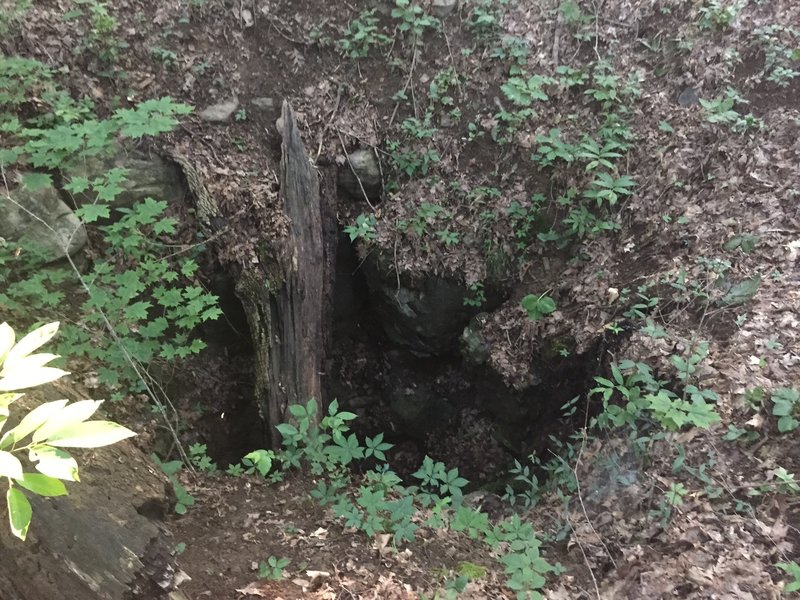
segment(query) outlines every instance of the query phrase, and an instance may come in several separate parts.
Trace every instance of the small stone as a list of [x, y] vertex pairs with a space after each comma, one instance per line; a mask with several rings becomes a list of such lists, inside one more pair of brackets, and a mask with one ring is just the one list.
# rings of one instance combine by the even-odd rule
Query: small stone
[[458, 0], [433, 0], [431, 7], [431, 11], [436, 17], [443, 18], [453, 12], [458, 5]]
[[273, 98], [267, 97], [260, 97], [252, 100], [251, 104], [257, 108], [265, 110], [273, 109], [275, 104]]
[[232, 99], [210, 106], [199, 113], [200, 118], [209, 122], [227, 122], [239, 107], [238, 99], [234, 96]]
[[698, 103], [699, 101], [699, 97], [696, 90], [692, 87], [687, 87], [679, 94], [678, 101], [679, 105], [685, 107], [689, 107]]
[[365, 194], [371, 201], [380, 198], [382, 185], [381, 170], [376, 153], [371, 149], [361, 149], [348, 154], [347, 159], [339, 169], [338, 181], [340, 186], [354, 199], [363, 200]]

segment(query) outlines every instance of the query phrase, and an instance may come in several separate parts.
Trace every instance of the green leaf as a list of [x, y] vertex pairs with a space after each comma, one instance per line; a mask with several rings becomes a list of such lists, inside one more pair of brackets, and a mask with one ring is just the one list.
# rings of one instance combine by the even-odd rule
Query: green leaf
[[110, 217], [110, 210], [108, 205], [94, 204], [88, 204], [78, 208], [74, 212], [75, 215], [85, 223], [92, 223], [102, 218], [106, 219]]
[[100, 447], [116, 443], [122, 440], [136, 435], [134, 432], [116, 423], [108, 421], [91, 421], [74, 424], [70, 424], [63, 428], [52, 433], [48, 441], [50, 445], [57, 447], [72, 447], [91, 448]]
[[21, 176], [21, 180], [22, 186], [28, 191], [32, 192], [52, 186], [52, 179], [49, 174], [41, 173], [27, 173]]
[[63, 399], [42, 404], [29, 412], [20, 422], [17, 426], [7, 432], [0, 440], [0, 450], [20, 441], [48, 421], [55, 415], [59, 413], [69, 400]]
[[79, 482], [79, 474], [77, 462], [70, 454], [63, 450], [47, 446], [34, 446], [29, 452], [29, 459], [35, 463], [36, 470], [45, 475], [55, 478]]
[[724, 306], [732, 306], [742, 304], [753, 298], [760, 287], [761, 279], [761, 275], [756, 276], [745, 280], [733, 286], [730, 290], [724, 297], [720, 299], [720, 303]]
[[146, 320], [148, 316], [148, 309], [151, 307], [151, 303], [147, 301], [139, 301], [127, 306], [124, 311], [125, 317], [128, 320], [135, 321]]
[[660, 121], [659, 126], [658, 126], [660, 130], [669, 133], [674, 133], [674, 129], [667, 121], [664, 120]]
[[524, 297], [521, 302], [522, 307], [528, 312], [528, 315], [531, 320], [536, 321], [540, 319], [544, 316], [553, 312], [556, 310], [556, 305], [553, 299], [545, 295], [538, 296], [531, 294]]
[[22, 464], [16, 456], [9, 452], [4, 451], [0, 451], [0, 476], [7, 477], [15, 479], [20, 478], [23, 476]]
[[66, 406], [56, 414], [53, 415], [35, 431], [32, 440], [35, 443], [43, 442], [56, 432], [71, 424], [78, 423], [85, 421], [95, 413], [102, 403], [102, 400], [82, 400]]
[[14, 487], [10, 487], [7, 492], [7, 504], [11, 531], [15, 536], [24, 541], [26, 537], [31, 520], [32, 512], [31, 506], [28, 500], [22, 492]]
[[59, 479], [38, 473], [24, 473], [23, 478], [16, 478], [16, 483], [34, 493], [46, 497], [51, 497], [67, 495], [67, 491], [65, 486]]
[[9, 351], [5, 359], [6, 363], [21, 359], [27, 356], [49, 341], [55, 335], [58, 330], [59, 322], [52, 322], [36, 329], [25, 336]]
[[79, 194], [89, 189], [90, 185], [88, 178], [79, 176], [72, 176], [68, 182], [63, 185], [64, 189], [72, 194]]

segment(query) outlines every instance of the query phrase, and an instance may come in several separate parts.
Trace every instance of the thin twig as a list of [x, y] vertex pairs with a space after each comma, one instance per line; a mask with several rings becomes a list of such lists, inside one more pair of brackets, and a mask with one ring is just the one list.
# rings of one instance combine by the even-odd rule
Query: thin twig
[[452, 52], [450, 43], [446, 31], [445, 27], [443, 25], [442, 30], [446, 43], [450, 60], [456, 77], [456, 84], [458, 91], [460, 100], [463, 96], [463, 92], [460, 83], [460, 77], [458, 73], [456, 65]]
[[572, 470], [576, 481], [576, 491], [584, 518], [594, 534], [600, 542], [614, 567], [617, 568], [617, 565], [610, 551], [601, 537], [594, 527], [589, 517], [582, 497], [580, 481], [578, 473], [582, 456], [584, 451], [587, 437], [586, 432], [586, 427], [581, 430], [582, 438], [582, 443], [574, 467], [570, 466], [562, 457], [557, 457]]
[[[416, 37], [414, 40], [414, 50], [408, 76], [402, 89], [402, 92], [404, 95], [410, 84], [412, 79], [417, 58], [417, 50]], [[387, 126], [391, 127], [399, 107], [400, 101], [398, 100], [395, 105], [389, 122]], [[412, 98], [413, 96], [413, 87], [412, 89]]]

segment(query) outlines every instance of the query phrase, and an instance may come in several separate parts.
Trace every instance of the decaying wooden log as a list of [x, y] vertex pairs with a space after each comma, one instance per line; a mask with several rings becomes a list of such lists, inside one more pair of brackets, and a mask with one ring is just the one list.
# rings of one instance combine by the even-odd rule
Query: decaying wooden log
[[274, 426], [287, 420], [287, 408], [289, 404], [304, 403], [310, 398], [321, 399], [321, 376], [325, 352], [326, 308], [328, 269], [323, 243], [323, 231], [318, 176], [306, 153], [291, 107], [285, 100], [282, 109], [282, 146], [280, 192], [284, 210], [290, 220], [289, 235], [279, 243], [278, 258], [281, 277], [280, 287], [273, 290], [260, 272], [243, 272], [237, 285], [237, 292], [245, 308], [256, 353], [256, 401], [267, 422], [271, 446], [277, 449], [281, 440]]
[[[267, 433], [267, 442], [275, 449], [281, 444], [275, 426], [288, 420], [287, 407], [291, 404], [307, 402], [311, 397], [321, 401], [321, 375], [327, 347], [335, 252], [335, 237], [331, 240], [329, 223], [332, 212], [321, 207], [319, 178], [305, 151], [293, 110], [284, 100], [281, 119], [282, 149], [280, 180], [280, 193], [284, 211], [290, 222], [288, 237], [267, 242], [271, 246], [260, 248], [258, 264], [241, 265], [236, 276], [236, 291], [247, 317], [255, 358], [255, 399]], [[183, 157], [172, 156], [183, 169], [197, 204], [197, 215], [206, 236], [212, 237], [223, 219], [215, 201], [208, 193], [194, 170]], [[270, 240], [269, 232], [264, 232], [264, 240]]]

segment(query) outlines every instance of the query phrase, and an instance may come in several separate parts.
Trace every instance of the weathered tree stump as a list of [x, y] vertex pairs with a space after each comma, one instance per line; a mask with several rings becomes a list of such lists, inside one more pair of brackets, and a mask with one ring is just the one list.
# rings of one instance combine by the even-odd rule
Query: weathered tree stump
[[[242, 304], [248, 321], [255, 358], [255, 400], [265, 426], [267, 442], [273, 448], [279, 447], [281, 438], [274, 426], [289, 420], [287, 406], [297, 403], [306, 403], [311, 397], [321, 401], [323, 363], [325, 359], [331, 315], [335, 249], [335, 216], [321, 199], [319, 178], [306, 153], [292, 108], [284, 100], [280, 122], [281, 144], [280, 195], [284, 212], [289, 220], [288, 236], [276, 240], [269, 232], [260, 232], [262, 240], [257, 263], [238, 265], [236, 271], [236, 293]], [[173, 159], [182, 167], [197, 204], [197, 215], [207, 237], [212, 238], [226, 223], [214, 198], [209, 194], [197, 173], [183, 156], [172, 155]]]

